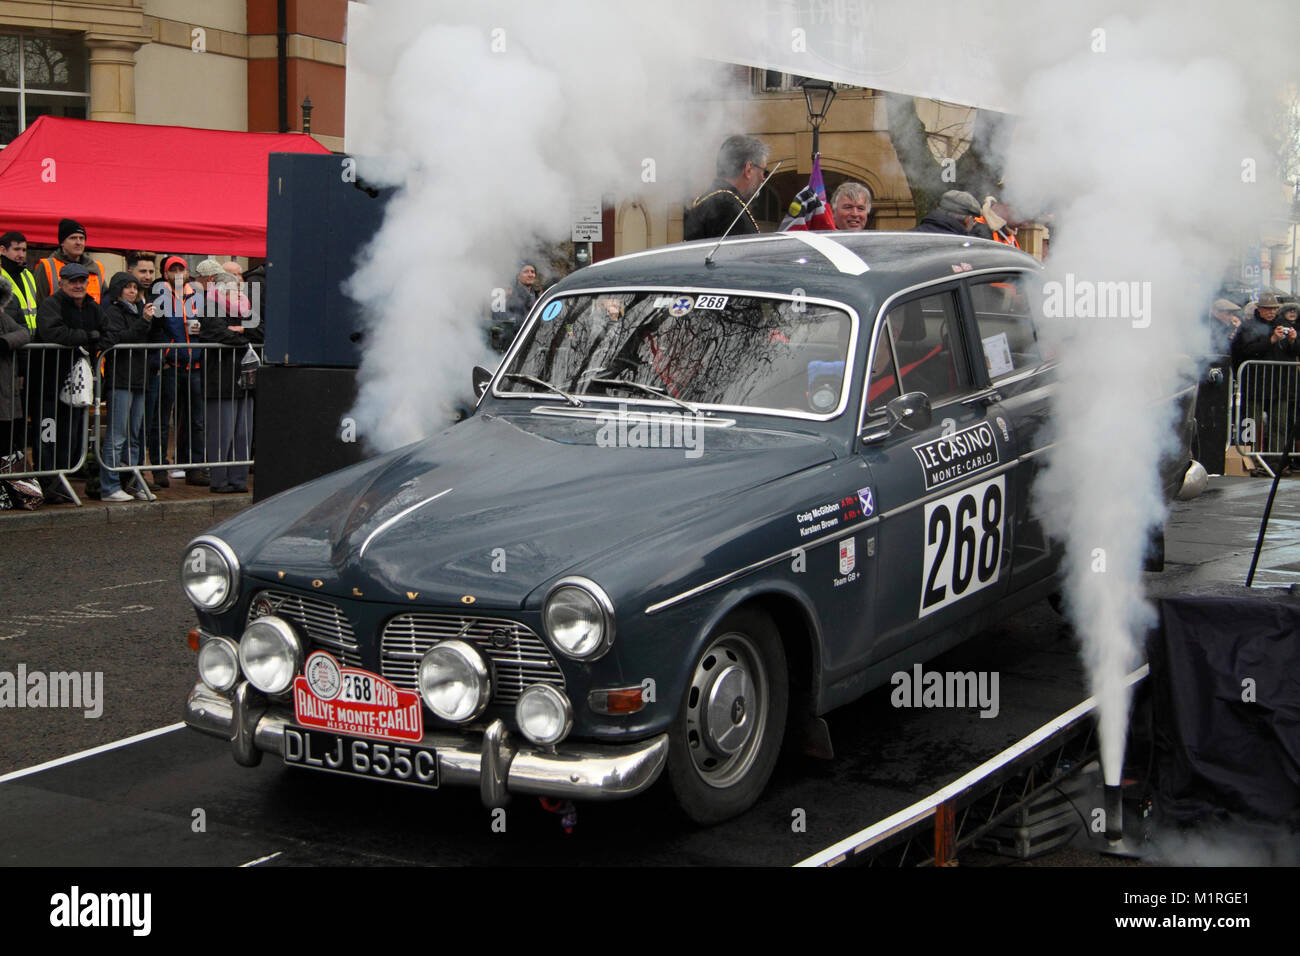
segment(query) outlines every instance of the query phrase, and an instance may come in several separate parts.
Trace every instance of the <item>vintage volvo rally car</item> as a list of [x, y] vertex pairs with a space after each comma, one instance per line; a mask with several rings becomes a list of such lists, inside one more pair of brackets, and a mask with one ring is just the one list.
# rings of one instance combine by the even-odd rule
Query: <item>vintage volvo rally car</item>
[[[1035, 327], [1036, 260], [1000, 244], [958, 237], [893, 233], [783, 233], [667, 247], [598, 263], [572, 274], [541, 297], [495, 373], [475, 369], [475, 414], [431, 438], [326, 476], [251, 507], [191, 542], [183, 558], [182, 583], [199, 616], [198, 678], [184, 710], [189, 726], [230, 741], [236, 761], [253, 766], [266, 751], [290, 765], [422, 786], [477, 785], [489, 807], [517, 794], [596, 800], [638, 794], [664, 775], [687, 816], [707, 824], [740, 813], [756, 800], [771, 774], [788, 725], [794, 741], [817, 744], [818, 718], [1058, 588], [1058, 558], [1028, 509], [1030, 484], [1049, 440], [1046, 424], [1055, 366]], [[1166, 495], [1176, 493], [1187, 466], [1194, 386], [1176, 396], [1184, 452], [1163, 464]]]

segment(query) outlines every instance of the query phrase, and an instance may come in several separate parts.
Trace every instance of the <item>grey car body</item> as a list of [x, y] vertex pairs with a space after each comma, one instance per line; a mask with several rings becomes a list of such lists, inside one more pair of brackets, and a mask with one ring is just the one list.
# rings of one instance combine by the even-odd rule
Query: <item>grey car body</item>
[[[512, 792], [596, 799], [640, 793], [665, 771], [687, 815], [707, 823], [741, 812], [756, 799], [772, 770], [787, 723], [802, 726], [1056, 590], [1058, 556], [1029, 511], [1030, 486], [1052, 439], [1048, 425], [1056, 363], [1039, 342], [1032, 304], [1037, 261], [1002, 244], [947, 236], [795, 233], [679, 245], [600, 262], [568, 277], [542, 296], [469, 418], [436, 436], [287, 491], [224, 522], [204, 537], [235, 566], [231, 593], [220, 611], [198, 610], [202, 640], [237, 641], [252, 617], [273, 612], [297, 632], [305, 653], [325, 649], [349, 665], [416, 689], [424, 654], [440, 641], [458, 640], [482, 656], [491, 691], [468, 720], [442, 721], [426, 708], [424, 744], [438, 755], [441, 783], [477, 785], [490, 805]], [[261, 694], [242, 680], [228, 691], [197, 683], [186, 706], [191, 727], [231, 740], [237, 760], [254, 764], [264, 751], [283, 755], [294, 714], [286, 694]], [[603, 621], [598, 652], [575, 658], [558, 645], [546, 602], [566, 586], [588, 589]], [[520, 731], [519, 696], [533, 683], [548, 683], [569, 705], [571, 725], [559, 742], [539, 746]], [[1187, 464], [1194, 387], [1178, 396], [1181, 452], [1162, 463], [1165, 493], [1174, 496]]]

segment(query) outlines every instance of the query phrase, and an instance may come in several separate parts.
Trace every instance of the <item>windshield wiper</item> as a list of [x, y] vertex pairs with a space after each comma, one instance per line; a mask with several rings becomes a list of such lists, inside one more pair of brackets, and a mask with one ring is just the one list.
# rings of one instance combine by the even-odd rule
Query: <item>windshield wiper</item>
[[534, 376], [517, 373], [504, 373], [501, 378], [514, 381], [519, 381], [545, 388], [563, 397], [572, 407], [584, 407], [582, 402], [575, 397], [555, 386]]
[[618, 386], [631, 389], [637, 389], [665, 399], [689, 411], [697, 417], [704, 413], [696, 406], [672, 396], [665, 389], [640, 383], [618, 379], [598, 378], [593, 378], [590, 383], [611, 386]]

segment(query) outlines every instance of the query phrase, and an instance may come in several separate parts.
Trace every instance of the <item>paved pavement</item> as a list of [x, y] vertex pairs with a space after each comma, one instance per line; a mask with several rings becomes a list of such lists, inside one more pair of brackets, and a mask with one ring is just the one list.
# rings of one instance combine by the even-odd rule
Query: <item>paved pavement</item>
[[44, 505], [35, 511], [0, 511], [0, 536], [8, 531], [86, 523], [99, 524], [162, 520], [186, 515], [198, 518], [220, 519], [240, 510], [252, 503], [253, 478], [249, 482], [250, 492], [245, 494], [213, 494], [209, 487], [187, 485], [184, 479], [171, 478], [169, 487], [155, 491], [156, 500], [113, 503], [88, 498], [85, 494], [85, 481], [74, 479], [70, 482], [81, 503], [80, 507], [71, 503]]

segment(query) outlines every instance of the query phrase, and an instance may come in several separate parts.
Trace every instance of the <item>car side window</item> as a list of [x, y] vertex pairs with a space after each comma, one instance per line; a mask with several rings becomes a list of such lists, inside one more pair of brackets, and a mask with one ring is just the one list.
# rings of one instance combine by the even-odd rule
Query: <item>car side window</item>
[[971, 282], [970, 292], [984, 359], [990, 380], [995, 382], [1014, 373], [1038, 366], [1046, 360], [1045, 351], [1039, 341], [1032, 308], [1028, 280], [1024, 274]]
[[892, 346], [893, 336], [887, 319], [880, 324], [877, 331], [876, 342], [868, 384], [868, 416], [882, 413], [887, 403], [901, 394], [897, 380], [897, 367]]
[[[948, 397], [969, 389], [970, 383], [966, 365], [957, 355], [962, 345], [957, 326], [956, 294], [950, 290], [906, 301], [890, 310], [882, 327], [889, 330], [897, 372], [901, 377], [901, 389], [885, 396], [886, 387], [879, 390], [885, 403], [896, 394], [918, 391], [926, 393], [932, 404], [938, 404]], [[872, 391], [877, 388], [873, 375]]]

